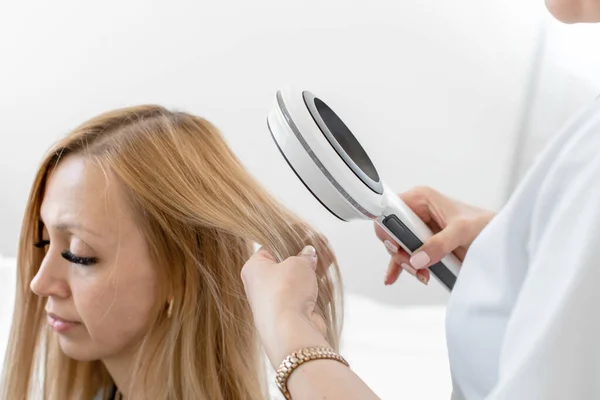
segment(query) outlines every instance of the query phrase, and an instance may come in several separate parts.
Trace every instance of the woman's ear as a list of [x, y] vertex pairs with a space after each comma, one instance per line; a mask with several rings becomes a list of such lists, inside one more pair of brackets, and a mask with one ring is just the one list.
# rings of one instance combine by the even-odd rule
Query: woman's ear
[[174, 302], [174, 298], [172, 297], [171, 297], [168, 303], [167, 313], [167, 317], [171, 319], [173, 307]]

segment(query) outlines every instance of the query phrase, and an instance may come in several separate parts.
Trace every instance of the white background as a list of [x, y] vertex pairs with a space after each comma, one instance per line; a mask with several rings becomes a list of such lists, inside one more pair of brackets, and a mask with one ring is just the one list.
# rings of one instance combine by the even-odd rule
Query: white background
[[25, 200], [40, 157], [51, 143], [88, 118], [112, 108], [143, 103], [156, 103], [202, 115], [215, 123], [250, 171], [282, 202], [328, 235], [341, 261], [347, 291], [394, 304], [443, 303], [448, 295], [434, 282], [428, 289], [406, 276], [395, 287], [383, 287], [387, 253], [374, 237], [370, 223], [343, 223], [328, 214], [303, 187], [280, 156], [266, 128], [265, 120], [277, 88], [289, 83], [305, 87], [326, 100], [343, 118], [363, 143], [387, 183], [399, 192], [424, 183], [457, 198], [497, 210], [547, 138], [580, 106], [594, 96], [600, 59], [590, 55], [599, 36], [597, 28], [565, 27], [549, 21], [541, 1], [512, 0], [347, 1], [122, 1], [86, 2], [61, 0], [52, 2], [0, 2], [0, 254], [14, 256]]

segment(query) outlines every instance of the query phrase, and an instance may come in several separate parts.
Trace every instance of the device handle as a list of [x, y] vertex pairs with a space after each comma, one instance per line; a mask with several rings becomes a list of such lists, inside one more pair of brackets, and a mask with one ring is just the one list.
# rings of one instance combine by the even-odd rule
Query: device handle
[[[383, 214], [377, 218], [377, 223], [406, 251], [411, 254], [423, 245], [434, 233], [429, 228], [397, 195], [386, 195], [386, 204]], [[453, 288], [460, 270], [461, 263], [455, 255], [451, 253], [443, 258], [441, 261], [428, 268], [441, 284], [451, 291]]]

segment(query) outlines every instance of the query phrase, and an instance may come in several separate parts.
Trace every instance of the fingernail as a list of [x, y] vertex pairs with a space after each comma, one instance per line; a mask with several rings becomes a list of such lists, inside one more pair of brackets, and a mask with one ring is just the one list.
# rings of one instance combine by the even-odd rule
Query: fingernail
[[430, 257], [423, 251], [421, 251], [412, 256], [410, 260], [411, 265], [416, 269], [420, 269], [423, 268], [428, 265], [430, 261]]
[[418, 280], [425, 285], [428, 285], [428, 279], [423, 275], [417, 273], [417, 275], [416, 275]]
[[406, 271], [415, 276], [416, 276], [417, 271], [411, 266], [409, 264], [403, 263], [401, 265], [402, 269], [406, 270]]
[[394, 254], [398, 252], [398, 246], [388, 240], [386, 240], [385, 239], [384, 244], [389, 251]]
[[422, 274], [417, 273], [420, 271], [414, 269], [413, 267], [405, 263], [402, 263], [401, 266], [402, 268], [410, 273], [414, 276], [422, 283], [425, 285], [428, 285], [428, 279]]
[[312, 257], [316, 257], [316, 251], [314, 247], [310, 245], [304, 247], [300, 254], [300, 255], [305, 256]]

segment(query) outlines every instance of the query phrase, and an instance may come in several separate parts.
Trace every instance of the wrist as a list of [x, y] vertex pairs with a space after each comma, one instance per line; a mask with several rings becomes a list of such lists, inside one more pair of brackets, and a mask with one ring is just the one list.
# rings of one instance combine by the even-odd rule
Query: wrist
[[301, 315], [285, 315], [278, 319], [277, 323], [263, 339], [263, 345], [273, 368], [277, 369], [283, 360], [294, 351], [308, 347], [331, 347], [323, 335], [313, 324], [309, 319]]

